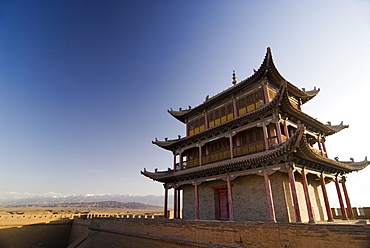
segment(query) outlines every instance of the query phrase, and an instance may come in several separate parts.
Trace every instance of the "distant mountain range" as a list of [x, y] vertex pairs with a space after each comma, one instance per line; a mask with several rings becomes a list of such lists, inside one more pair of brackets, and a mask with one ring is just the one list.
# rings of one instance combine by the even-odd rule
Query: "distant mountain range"
[[[131, 202], [147, 204], [149, 205], [163, 207], [163, 196], [148, 195], [144, 196], [131, 195], [109, 194], [95, 194], [60, 196], [53, 194], [48, 195], [43, 195], [28, 197], [23, 197], [15, 199], [0, 199], [0, 205], [11, 205], [34, 204], [47, 204], [70, 203], [78, 203], [105, 202], [109, 201], [120, 202]], [[170, 202], [172, 200], [170, 196], [169, 198]], [[171, 204], [171, 202], [168, 203]]]

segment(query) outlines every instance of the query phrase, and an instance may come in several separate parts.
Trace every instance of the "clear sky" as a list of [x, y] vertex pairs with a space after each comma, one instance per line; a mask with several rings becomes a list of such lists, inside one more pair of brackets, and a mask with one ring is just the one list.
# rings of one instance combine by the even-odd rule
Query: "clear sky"
[[[319, 95], [305, 105], [303, 110], [324, 123], [331, 120], [334, 125], [343, 121], [351, 127], [327, 138], [328, 157], [359, 161], [370, 155], [369, 147], [370, 133], [368, 129], [370, 80], [370, 2], [365, 0], [331, 1], [103, 1], [15, 1], [0, 1], [0, 195], [15, 194], [40, 194], [51, 192], [62, 194], [112, 194], [163, 195], [162, 185], [142, 176], [140, 172], [143, 168], [164, 170], [172, 166], [172, 154], [151, 144], [154, 139], [174, 138], [185, 133], [185, 126], [167, 113], [167, 109], [192, 106], [202, 103], [207, 95], [211, 96], [231, 86], [232, 71], [236, 70], [239, 81], [253, 74], [253, 69], [258, 69], [269, 45], [272, 49], [275, 63], [282, 75], [292, 83], [308, 90], [316, 86], [321, 89]], [[370, 206], [370, 167], [362, 171], [348, 175], [347, 186], [354, 206]], [[338, 206], [333, 185], [329, 185], [332, 205]]]

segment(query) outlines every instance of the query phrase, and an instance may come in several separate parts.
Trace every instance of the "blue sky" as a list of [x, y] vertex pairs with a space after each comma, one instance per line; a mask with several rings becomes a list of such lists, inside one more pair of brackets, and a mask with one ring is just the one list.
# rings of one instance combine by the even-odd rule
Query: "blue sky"
[[[149, 194], [162, 195], [163, 186], [140, 175], [140, 171], [145, 167], [149, 170], [171, 168], [173, 158], [171, 154], [151, 144], [153, 139], [175, 138], [179, 134], [184, 135], [185, 126], [167, 114], [167, 109], [199, 105], [207, 94], [211, 96], [231, 86], [232, 71], [236, 70], [239, 81], [245, 78], [261, 65], [267, 46], [271, 47], [276, 65], [284, 77], [297, 86], [311, 89], [316, 86], [322, 89], [319, 95], [304, 106], [303, 110], [323, 122], [332, 121], [333, 125], [342, 121], [351, 127], [327, 139], [329, 157], [339, 156], [342, 161], [354, 157], [357, 162], [369, 154], [368, 142], [370, 135], [366, 128], [369, 119], [367, 95], [370, 90], [369, 49], [370, 39], [370, 2], [364, 1], [216, 1], [0, 1], [0, 194], [42, 194], [48, 192], [64, 194], [93, 194], [112, 193], [144, 195]], [[347, 185], [354, 206], [370, 206], [369, 187], [370, 168], [349, 175]], [[331, 204], [337, 206], [334, 187], [331, 191]]]

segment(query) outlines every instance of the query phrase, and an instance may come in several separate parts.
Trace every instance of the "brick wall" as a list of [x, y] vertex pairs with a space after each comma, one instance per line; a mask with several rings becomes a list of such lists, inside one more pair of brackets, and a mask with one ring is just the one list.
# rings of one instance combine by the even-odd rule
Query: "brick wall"
[[93, 219], [90, 226], [89, 235], [86, 242], [86, 247], [162, 247], [164, 248], [171, 247], [214, 247], [218, 246], [243, 247], [313, 247], [318, 248], [323, 247], [339, 247], [343, 248], [350, 247], [370, 247], [370, 225], [320, 224], [286, 223], [252, 222], [205, 221], [151, 219]]
[[[234, 212], [235, 220], [244, 221], [269, 221], [269, 211], [267, 202], [265, 185], [263, 176], [252, 175], [240, 176], [232, 181], [232, 188]], [[295, 215], [292, 197], [287, 173], [277, 172], [269, 176], [270, 180], [277, 222], [295, 222]], [[205, 220], [216, 220], [216, 215], [217, 207], [215, 190], [211, 187], [226, 185], [226, 182], [222, 180], [215, 180], [217, 181], [205, 182], [199, 185], [199, 207], [200, 219]], [[309, 194], [314, 215], [315, 221], [326, 221], [327, 217], [320, 183], [316, 175], [308, 174], [307, 177]], [[195, 219], [194, 189], [194, 185], [183, 185], [183, 213], [184, 219]], [[308, 222], [308, 213], [301, 178], [301, 174], [295, 172], [296, 183], [295, 181], [301, 217], [303, 222]]]

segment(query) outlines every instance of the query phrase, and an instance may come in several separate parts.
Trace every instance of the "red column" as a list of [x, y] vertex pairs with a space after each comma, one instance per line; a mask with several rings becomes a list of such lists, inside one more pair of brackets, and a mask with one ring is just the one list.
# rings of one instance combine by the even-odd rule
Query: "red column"
[[282, 144], [282, 136], [281, 129], [279, 121], [278, 120], [275, 124], [277, 133], [277, 137], [279, 145], [281, 142]]
[[174, 155], [174, 161], [173, 170], [176, 171], [176, 156], [177, 156], [175, 152]]
[[234, 220], [234, 216], [233, 203], [232, 192], [231, 181], [230, 177], [227, 177], [227, 181], [228, 195], [228, 199], [229, 215], [229, 220], [232, 221]]
[[195, 195], [195, 219], [199, 219], [199, 194], [198, 183], [196, 182], [194, 183], [195, 189], [194, 187], [195, 193], [194, 191]]
[[264, 137], [265, 149], [267, 150], [269, 149], [268, 138], [268, 133], [267, 128], [265, 123], [263, 122], [262, 124]]
[[289, 180], [290, 184], [291, 191], [294, 207], [295, 212], [296, 222], [301, 222], [301, 218], [299, 206], [296, 189], [295, 184], [295, 180], [294, 173], [292, 168], [289, 168], [288, 171]]
[[238, 117], [239, 116], [238, 112], [237, 103], [235, 98], [232, 99], [233, 106], [234, 118]]
[[275, 222], [276, 222], [276, 217], [274, 207], [273, 198], [271, 190], [271, 185], [268, 173], [267, 172], [263, 172], [264, 179], [265, 181], [266, 195], [269, 208], [269, 213], [270, 221]]
[[186, 122], [186, 135], [189, 136], [189, 124], [187, 119]]
[[233, 143], [232, 134], [229, 134], [229, 140], [230, 152], [230, 156], [232, 160], [234, 158]]
[[181, 193], [180, 189], [177, 189], [177, 199], [178, 197], [177, 204], [177, 214], [176, 218], [179, 219], [180, 219], [181, 208], [180, 207], [181, 203], [180, 205], [181, 201], [180, 203], [181, 197]]
[[285, 118], [284, 123], [284, 131], [287, 138], [289, 138], [290, 135], [289, 134], [287, 125], [287, 121]]
[[323, 194], [325, 205], [326, 210], [329, 222], [334, 222], [333, 217], [330, 206], [327, 193], [326, 188], [325, 180], [323, 174], [321, 174], [320, 178], [320, 182]]
[[175, 219], [177, 217], [177, 213], [178, 209], [176, 208], [178, 207], [177, 200], [178, 200], [177, 193], [177, 189], [175, 185], [174, 188], [174, 215], [173, 215]]
[[183, 166], [183, 154], [181, 153], [179, 154], [180, 158], [179, 165], [179, 170], [182, 170]]
[[264, 98], [264, 102], [265, 104], [269, 102], [269, 98], [270, 98], [268, 90], [268, 87], [266, 83], [265, 82], [262, 86]]
[[348, 217], [351, 219], [355, 219], [353, 214], [351, 205], [350, 200], [349, 198], [347, 189], [345, 183], [346, 180], [344, 176], [341, 181], [344, 195], [345, 197], [347, 208]]
[[199, 146], [199, 152], [198, 150], [199, 154], [199, 164], [201, 167], [202, 163], [202, 147], [200, 143]]
[[164, 184], [165, 191], [164, 200], [164, 218], [167, 219], [168, 219], [168, 189], [166, 184]]
[[320, 140], [321, 139], [320, 136], [319, 136], [317, 141], [320, 152], [323, 157], [323, 151]]
[[342, 219], [344, 220], [348, 220], [348, 216], [347, 215], [346, 209], [345, 209], [343, 201], [342, 196], [339, 185], [338, 178], [336, 178], [335, 181], [336, 188], [338, 196], [339, 201], [342, 214]]
[[301, 177], [302, 179], [302, 183], [304, 191], [305, 198], [307, 209], [309, 219], [309, 223], [315, 223], [315, 222], [313, 214], [312, 207], [309, 194], [306, 173], [303, 169], [302, 171]]
[[209, 121], [208, 116], [208, 112], [206, 112], [204, 113], [205, 117], [205, 128], [208, 129], [209, 127]]

